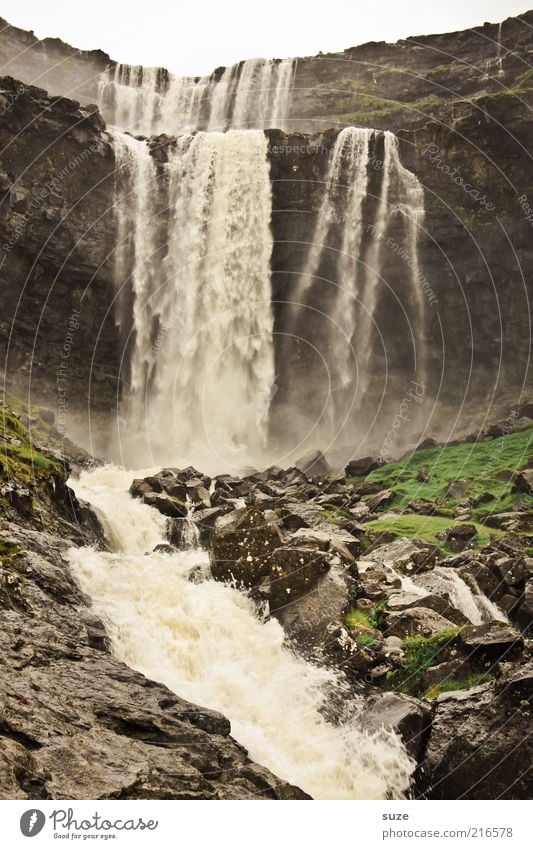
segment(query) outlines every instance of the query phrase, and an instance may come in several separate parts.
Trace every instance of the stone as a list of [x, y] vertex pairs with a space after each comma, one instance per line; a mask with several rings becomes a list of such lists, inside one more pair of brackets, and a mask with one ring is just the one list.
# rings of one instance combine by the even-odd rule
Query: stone
[[533, 467], [522, 471], [515, 476], [514, 483], [513, 492], [522, 492], [529, 495], [533, 495]]
[[365, 477], [373, 471], [379, 468], [383, 463], [381, 460], [368, 456], [358, 459], [352, 460], [345, 466], [345, 473], [347, 477]]
[[372, 512], [376, 511], [385, 506], [389, 504], [394, 498], [394, 492], [386, 489], [379, 492], [367, 499], [367, 504], [369, 508]]
[[437, 697], [429, 738], [424, 756], [424, 769], [427, 781], [424, 791], [426, 797], [432, 799], [519, 799], [528, 797], [530, 765], [533, 761], [533, 743], [530, 732], [531, 714], [527, 706], [532, 694], [532, 672], [519, 670], [499, 680], [464, 691], [445, 693]]
[[163, 493], [163, 488], [160, 481], [155, 476], [142, 479], [135, 479], [133, 480], [129, 490], [131, 496], [135, 498], [142, 498], [145, 494], [152, 493]]
[[178, 499], [168, 495], [164, 492], [160, 493], [148, 492], [142, 496], [143, 503], [155, 508], [164, 515], [171, 518], [185, 517], [188, 514], [187, 505]]
[[270, 608], [272, 612], [276, 612], [309, 593], [317, 584], [320, 578], [324, 576], [330, 569], [328, 559], [324, 552], [296, 546], [282, 546], [273, 551], [268, 560], [268, 564], [270, 580]]
[[455, 499], [462, 498], [468, 489], [472, 481], [467, 479], [458, 479], [451, 482], [448, 486], [445, 493], [445, 497]]
[[445, 537], [446, 544], [453, 550], [451, 551], [459, 552], [461, 551], [470, 545], [477, 535], [477, 531], [474, 525], [468, 524], [461, 524], [450, 527], [446, 532]]
[[318, 529], [311, 529], [302, 528], [291, 533], [290, 540], [297, 545], [303, 545], [307, 547], [317, 548], [324, 551], [329, 551], [338, 556], [346, 564], [353, 564], [361, 551], [361, 543], [349, 533], [330, 525], [330, 528]]
[[325, 457], [321, 451], [317, 450], [307, 454], [295, 463], [296, 467], [302, 471], [307, 477], [324, 477], [332, 475], [333, 471], [329, 465]]
[[518, 657], [524, 649], [524, 641], [520, 633], [506, 623], [492, 622], [479, 625], [467, 625], [460, 631], [459, 639], [464, 649], [472, 655], [481, 656], [491, 661], [498, 660], [507, 660]]
[[385, 634], [399, 637], [403, 639], [413, 636], [430, 636], [454, 628], [454, 624], [448, 619], [428, 608], [420, 607], [414, 607], [403, 611], [387, 613], [385, 617]]
[[210, 559], [212, 572], [215, 579], [225, 581], [236, 581], [248, 587], [256, 585], [262, 577], [270, 574], [270, 565], [269, 558], [272, 552], [283, 544], [279, 528], [266, 520], [264, 514], [256, 507], [250, 505], [217, 518], [211, 541]]
[[361, 717], [362, 727], [369, 732], [375, 732], [382, 728], [396, 732], [402, 738], [408, 753], [417, 763], [421, 762], [426, 743], [431, 727], [431, 709], [425, 702], [410, 696], [390, 692], [385, 694], [376, 700], [364, 710]]

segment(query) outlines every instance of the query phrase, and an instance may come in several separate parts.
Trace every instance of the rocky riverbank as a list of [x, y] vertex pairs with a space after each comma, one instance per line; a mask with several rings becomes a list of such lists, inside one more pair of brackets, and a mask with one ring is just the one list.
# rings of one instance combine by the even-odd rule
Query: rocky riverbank
[[[412, 795], [433, 798], [488, 798], [495, 792], [511, 799], [527, 796], [527, 771], [532, 749], [526, 741], [533, 690], [533, 666], [531, 661], [533, 492], [528, 458], [533, 430], [529, 427], [496, 439], [488, 431], [481, 442], [425, 448], [388, 467], [368, 458], [349, 464], [346, 476], [333, 476], [319, 453], [290, 469], [271, 468], [241, 476], [225, 474], [211, 478], [193, 469], [165, 469], [157, 475], [132, 481], [130, 493], [166, 515], [170, 550], [189, 546], [194, 535], [209, 551], [213, 578], [239, 587], [256, 601], [258, 615], [278, 618], [294, 651], [341, 671], [355, 691], [369, 700], [364, 722], [374, 729], [382, 724], [399, 732], [417, 763]], [[448, 478], [460, 460], [465, 477]], [[487, 452], [495, 459], [492, 466], [479, 464]], [[401, 508], [414, 484], [419, 493]]]
[[[95, 514], [78, 501], [66, 482], [70, 466], [61, 451], [41, 447], [41, 442], [56, 443], [47, 411], [32, 410], [30, 415], [5, 404], [1, 408], [0, 505], [0, 799], [144, 799], [303, 799], [307, 796], [250, 760], [245, 749], [230, 736], [230, 722], [218, 713], [192, 704], [113, 658], [105, 629], [69, 572], [67, 551], [73, 546], [106, 546]], [[87, 457], [66, 442], [65, 449], [75, 461], [86, 462]]]

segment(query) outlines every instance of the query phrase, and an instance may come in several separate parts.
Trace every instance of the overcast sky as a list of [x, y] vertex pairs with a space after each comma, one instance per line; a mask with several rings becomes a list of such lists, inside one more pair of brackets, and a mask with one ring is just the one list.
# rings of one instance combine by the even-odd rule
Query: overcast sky
[[77, 47], [85, 49], [101, 48], [113, 58], [127, 63], [162, 66], [180, 75], [206, 74], [216, 67], [247, 58], [300, 56], [342, 49], [373, 40], [393, 41], [406, 36], [451, 31], [478, 25], [486, 21], [497, 22], [533, 7], [533, 0], [444, 0], [434, 3], [423, 0], [381, 0], [374, 2], [354, 0], [270, 0], [263, 2], [256, 0], [159, 0], [155, 2], [131, 0], [0, 0], [0, 15], [16, 26], [33, 30], [38, 37], [57, 37]]

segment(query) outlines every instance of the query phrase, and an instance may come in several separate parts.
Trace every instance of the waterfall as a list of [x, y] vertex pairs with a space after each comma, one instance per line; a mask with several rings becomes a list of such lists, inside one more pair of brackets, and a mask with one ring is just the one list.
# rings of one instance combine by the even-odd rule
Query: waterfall
[[98, 105], [107, 122], [125, 131], [147, 136], [165, 133], [177, 136], [203, 130], [225, 131], [231, 128], [239, 129], [271, 127], [285, 128], [288, 119], [296, 63], [291, 59], [279, 60], [251, 59], [225, 69], [220, 77], [181, 78], [159, 69], [119, 64], [101, 74], [98, 83]]
[[126, 239], [117, 249], [117, 266], [122, 275], [129, 262], [129, 275], [117, 279], [119, 291], [131, 289], [133, 305], [129, 387], [123, 400], [120, 441], [129, 456], [150, 464], [174, 464], [178, 455], [205, 468], [235, 467], [260, 459], [266, 447], [268, 400], [274, 380], [273, 329], [270, 276], [272, 237], [270, 229], [271, 195], [265, 136], [261, 131], [233, 131], [182, 137], [170, 148], [160, 181], [146, 142], [114, 134], [119, 169], [117, 207], [119, 236], [126, 229], [124, 219], [129, 221], [133, 251]]
[[[416, 374], [419, 382], [424, 383], [424, 349], [425, 301], [418, 264], [418, 236], [424, 214], [423, 190], [417, 178], [401, 164], [397, 138], [389, 130], [382, 133], [364, 128], [348, 127], [339, 132], [331, 155], [324, 194], [304, 269], [297, 282], [292, 299], [292, 333], [305, 333], [309, 310], [320, 295], [327, 298], [326, 330], [322, 330], [332, 397], [327, 438], [334, 439], [350, 416], [357, 395], [361, 404], [369, 387], [374, 346], [375, 325], [374, 318], [380, 295], [386, 285], [383, 275], [384, 262], [398, 256], [405, 264], [410, 287], [405, 299], [414, 306], [410, 318], [417, 346]], [[382, 180], [377, 197], [368, 194], [372, 168], [376, 171], [375, 149], [381, 139], [383, 147], [383, 159], [377, 165]], [[392, 223], [401, 228], [401, 242], [394, 238], [387, 239]]]
[[285, 648], [283, 631], [277, 620], [260, 621], [247, 594], [209, 579], [197, 584], [188, 578], [195, 566], [208, 563], [205, 552], [149, 553], [163, 538], [162, 517], [151, 508], [129, 497], [127, 490], [133, 474], [111, 467], [82, 473], [80, 481], [70, 481], [79, 496], [91, 502], [103, 522], [115, 551], [109, 554], [88, 548], [70, 550], [71, 567], [80, 585], [106, 623], [115, 655], [132, 667], [167, 686], [183, 698], [223, 712], [231, 721], [233, 736], [248, 749], [251, 757], [281, 777], [299, 786], [318, 799], [369, 799], [402, 798], [407, 790], [413, 764], [397, 736], [384, 730], [372, 734], [359, 731], [357, 717], [359, 703], [355, 703], [353, 717], [337, 727], [324, 720], [323, 709], [330, 705], [335, 691], [346, 699], [342, 682], [333, 672], [304, 661]]

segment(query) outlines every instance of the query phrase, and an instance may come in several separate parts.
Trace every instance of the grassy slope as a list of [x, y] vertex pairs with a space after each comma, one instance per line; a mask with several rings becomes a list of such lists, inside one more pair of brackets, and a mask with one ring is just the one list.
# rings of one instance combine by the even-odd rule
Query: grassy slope
[[[429, 516], [408, 513], [389, 518], [377, 518], [364, 525], [373, 532], [391, 531], [399, 536], [422, 539], [443, 546], [437, 534], [441, 534], [452, 524], [458, 524], [453, 515], [456, 507], [465, 500], [489, 493], [493, 498], [468, 510], [477, 529], [476, 547], [481, 547], [502, 533], [481, 524], [491, 514], [510, 510], [519, 501], [533, 510], [533, 497], [512, 492], [512, 481], [498, 480], [498, 474], [502, 472], [514, 472], [528, 466], [533, 449], [533, 427], [528, 429], [489, 441], [418, 451], [395, 463], [389, 464], [371, 473], [367, 479], [394, 491], [395, 497], [385, 509], [398, 512], [406, 509], [411, 500], [422, 498], [435, 503], [439, 515]], [[465, 479], [470, 482], [463, 496], [454, 498], [446, 496], [447, 487], [457, 479]], [[421, 466], [427, 466], [430, 481], [423, 483], [416, 480]], [[352, 478], [355, 486], [361, 479]]]
[[17, 399], [6, 394], [4, 398], [4, 404], [0, 399], [0, 480], [15, 481], [25, 485], [32, 484], [38, 485], [55, 474], [63, 474], [63, 469], [61, 463], [53, 458], [45, 455], [36, 447], [32, 438], [19, 418], [21, 414], [25, 413], [35, 417], [36, 421], [32, 433], [38, 437], [43, 436], [49, 427], [40, 418], [33, 408], [29, 409]]

